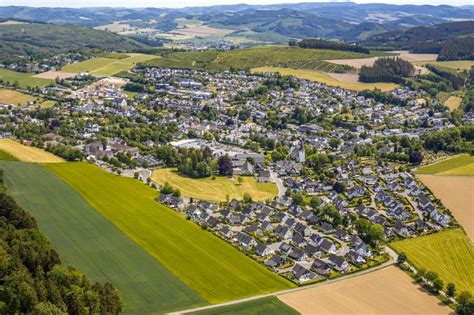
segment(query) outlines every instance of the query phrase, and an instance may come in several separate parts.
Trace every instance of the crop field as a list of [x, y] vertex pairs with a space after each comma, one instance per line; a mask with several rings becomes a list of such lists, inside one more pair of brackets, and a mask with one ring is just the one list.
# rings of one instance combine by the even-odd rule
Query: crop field
[[255, 72], [277, 72], [283, 75], [291, 75], [299, 78], [323, 83], [330, 86], [339, 87], [352, 90], [358, 91], [366, 89], [373, 89], [377, 88], [383, 91], [389, 91], [394, 89], [398, 87], [398, 85], [393, 83], [373, 83], [351, 82], [346, 82], [340, 81], [332, 77], [326, 73], [319, 71], [296, 69], [276, 67], [261, 67], [259, 68], [253, 68], [252, 71]]
[[35, 78], [47, 79], [54, 80], [57, 78], [62, 79], [66, 79], [71, 78], [77, 75], [77, 73], [73, 73], [54, 71], [49, 71], [41, 73], [40, 73], [33, 76]]
[[161, 185], [168, 181], [174, 187], [179, 188], [183, 196], [215, 201], [226, 201], [227, 196], [231, 199], [235, 199], [242, 200], [244, 193], [249, 193], [254, 201], [263, 201], [275, 197], [278, 192], [277, 186], [273, 183], [257, 183], [254, 177], [250, 177], [244, 176], [242, 184], [239, 184], [237, 180], [225, 177], [218, 176], [213, 180], [210, 178], [194, 179], [182, 176], [173, 169], [157, 169], [153, 171], [152, 180]]
[[429, 295], [421, 290], [404, 272], [394, 266], [390, 266], [379, 270], [339, 281], [304, 290], [289, 293], [278, 296], [279, 299], [302, 314], [408, 314], [451, 314], [452, 310], [447, 306], [442, 306], [436, 297]]
[[282, 302], [272, 295], [271, 297], [268, 297], [246, 302], [200, 311], [191, 314], [204, 315], [273, 315], [295, 315], [299, 314], [298, 312]]
[[23, 105], [36, 99], [33, 96], [16, 91], [8, 89], [0, 89], [0, 103], [15, 105]]
[[458, 108], [460, 105], [462, 101], [462, 98], [455, 96], [450, 96], [444, 103], [445, 107], [446, 106], [452, 111]]
[[474, 244], [474, 176], [424, 175], [417, 175], [417, 176], [451, 212], [459, 223], [463, 226], [472, 243]]
[[98, 211], [160, 262], [166, 268], [202, 297], [212, 304], [280, 290], [294, 286], [293, 284], [271, 272], [217, 237], [205, 231], [179, 214], [155, 201], [158, 192], [134, 179], [121, 177], [108, 173], [93, 165], [85, 163], [46, 164], [48, 169], [55, 173], [75, 189]]
[[417, 172], [419, 174], [426, 174], [445, 175], [468, 176], [474, 176], [474, 155], [469, 155], [460, 155], [456, 157], [440, 162], [428, 165], [420, 168]]
[[144, 62], [157, 57], [152, 55], [138, 54], [129, 54], [129, 57], [120, 59], [114, 58], [106, 58], [102, 57], [94, 58], [81, 62], [71, 64], [67, 65], [61, 69], [61, 72], [71, 73], [75, 73], [88, 72], [93, 75], [102, 76], [111, 76], [120, 72], [129, 70], [137, 65], [139, 62]]
[[43, 150], [38, 148], [25, 146], [17, 142], [10, 139], [0, 139], [0, 149], [7, 152], [17, 158], [18, 160], [26, 162], [45, 163], [53, 163], [64, 162], [63, 159]]
[[474, 269], [474, 248], [470, 243], [466, 235], [462, 229], [450, 229], [438, 233], [406, 240], [399, 241], [389, 244], [398, 252], [404, 252], [407, 256], [409, 262], [413, 264], [416, 268], [424, 268], [429, 271], [433, 271], [437, 272], [446, 285], [449, 281], [455, 283], [459, 292], [465, 290], [474, 293], [474, 278], [472, 273]]
[[95, 281], [110, 282], [120, 290], [125, 300], [125, 313], [134, 313], [139, 314], [168, 311], [201, 305], [206, 302], [162, 266], [151, 256], [87, 203], [76, 191], [42, 166], [38, 164], [15, 162], [1, 162], [0, 167], [4, 172], [7, 189], [20, 205], [32, 213], [38, 222], [41, 231], [46, 234], [64, 262], [78, 269]]
[[[461, 60], [459, 61], [450, 61], [434, 62], [430, 62], [428, 63], [443, 68], [445, 68], [460, 71], [466, 70], [470, 70], [474, 65], [474, 61], [468, 60]], [[426, 61], [425, 63], [422, 64], [426, 64]]]
[[53, 81], [48, 79], [38, 78], [34, 77], [33, 74], [29, 73], [18, 72], [0, 68], [0, 80], [7, 81], [11, 83], [17, 82], [21, 88], [25, 88], [29, 86], [32, 87], [38, 86], [39, 87], [43, 87], [47, 85]]

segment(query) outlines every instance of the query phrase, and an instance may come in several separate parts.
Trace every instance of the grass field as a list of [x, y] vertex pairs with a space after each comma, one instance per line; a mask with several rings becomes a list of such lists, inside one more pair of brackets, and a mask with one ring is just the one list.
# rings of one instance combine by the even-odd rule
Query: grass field
[[415, 64], [424, 64], [428, 63], [433, 65], [458, 71], [469, 70], [474, 66], [474, 61], [466, 60], [462, 60], [460, 61], [452, 61], [432, 62], [418, 62]]
[[0, 87], [0, 103], [16, 105], [23, 105], [29, 102], [31, 102], [35, 100], [33, 96], [16, 91], [8, 89], [1, 89]]
[[192, 313], [192, 314], [205, 315], [274, 315], [295, 315], [299, 314], [298, 312], [282, 302], [277, 298], [272, 296], [251, 301], [207, 310]]
[[17, 158], [6, 151], [0, 149], [0, 161], [18, 161], [18, 159]]
[[424, 292], [412, 281], [410, 277], [394, 266], [386, 268], [347, 279], [304, 290], [294, 292], [278, 296], [278, 298], [302, 314], [323, 314], [327, 315], [340, 314], [398, 314], [452, 314], [450, 307], [440, 305], [438, 299]]
[[65, 263], [74, 267], [83, 272], [94, 281], [111, 282], [121, 291], [125, 301], [125, 312], [139, 314], [168, 311], [196, 306], [206, 302], [167, 270], [155, 259], [94, 209], [72, 188], [39, 164], [16, 162], [0, 162], [0, 169], [4, 170], [4, 175], [7, 189], [20, 205], [32, 213], [38, 222], [40, 229], [51, 241]]
[[459, 223], [463, 226], [472, 243], [474, 244], [474, 176], [460, 176], [440, 175], [418, 174], [417, 176], [451, 212]]
[[33, 74], [29, 73], [17, 72], [5, 69], [0, 68], [0, 80], [7, 81], [11, 83], [18, 82], [20, 87], [25, 88], [29, 86], [32, 87], [38, 86], [39, 87], [43, 87], [49, 84], [55, 80], [51, 80], [33, 77]]
[[428, 165], [421, 168], [416, 172], [419, 174], [426, 174], [445, 175], [468, 176], [474, 176], [474, 155], [461, 155], [456, 157], [440, 162]]
[[45, 166], [62, 178], [75, 189], [96, 209], [153, 256], [164, 266], [210, 303], [216, 303], [276, 291], [294, 286], [293, 284], [274, 274], [222, 240], [203, 230], [195, 224], [186, 220], [179, 214], [155, 201], [157, 191], [133, 179], [121, 177], [108, 173], [93, 165], [85, 163], [64, 163], [60, 164], [49, 164]]
[[454, 110], [458, 108], [462, 101], [462, 98], [455, 96], [450, 96], [444, 103], [445, 106], [449, 108], [449, 110], [453, 111]]
[[377, 88], [383, 91], [389, 91], [394, 89], [398, 87], [398, 85], [393, 83], [373, 83], [351, 82], [345, 82], [337, 80], [333, 78], [326, 73], [319, 71], [286, 68], [276, 67], [262, 67], [258, 68], [253, 68], [252, 71], [255, 72], [278, 72], [283, 75], [291, 75], [299, 78], [323, 83], [330, 86], [339, 87], [346, 89], [354, 90], [358, 91], [366, 89], [373, 89]]
[[88, 72], [93, 75], [104, 76], [111, 76], [120, 72], [129, 70], [137, 65], [138, 63], [150, 60], [157, 57], [152, 55], [138, 54], [129, 54], [129, 57], [120, 59], [116, 58], [106, 58], [102, 57], [94, 58], [81, 62], [67, 65], [61, 69], [62, 72], [75, 73]]
[[239, 186], [237, 180], [219, 176], [214, 181], [210, 178], [194, 179], [182, 176], [173, 169], [157, 169], [153, 171], [151, 179], [161, 185], [168, 181], [173, 186], [180, 189], [183, 196], [213, 201], [226, 201], [226, 195], [231, 199], [236, 199], [241, 200], [246, 192], [250, 194], [255, 201], [263, 201], [275, 197], [278, 192], [277, 186], [273, 183], [257, 183], [254, 177], [243, 177], [243, 183]]
[[7, 152], [17, 158], [18, 160], [26, 162], [45, 163], [53, 163], [64, 162], [63, 159], [43, 150], [38, 148], [25, 146], [17, 142], [10, 139], [0, 139], [0, 149]]
[[417, 268], [424, 268], [427, 270], [437, 272], [446, 285], [449, 282], [455, 282], [458, 292], [466, 290], [474, 294], [474, 279], [473, 275], [474, 265], [474, 247], [470, 244], [466, 235], [462, 229], [451, 229], [434, 234], [396, 242], [389, 244], [398, 252], [405, 252], [409, 261]]

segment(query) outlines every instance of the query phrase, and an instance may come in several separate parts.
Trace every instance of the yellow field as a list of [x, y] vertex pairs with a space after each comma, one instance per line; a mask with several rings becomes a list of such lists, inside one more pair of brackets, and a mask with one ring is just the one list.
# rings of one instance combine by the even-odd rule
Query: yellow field
[[462, 98], [455, 96], [450, 96], [444, 103], [445, 106], [449, 108], [449, 110], [453, 111], [454, 110], [458, 108], [461, 103], [462, 99]]
[[36, 100], [33, 96], [16, 91], [7, 89], [0, 89], [0, 103], [15, 105], [24, 105], [29, 102]]
[[51, 100], [47, 100], [43, 102], [40, 105], [41, 108], [49, 108], [55, 105], [58, 102]]
[[279, 299], [302, 314], [390, 314], [448, 314], [453, 313], [449, 307], [440, 305], [438, 299], [424, 292], [402, 271], [394, 266], [391, 266], [383, 269], [329, 284], [278, 296]]
[[9, 153], [17, 158], [18, 160], [26, 162], [45, 163], [55, 163], [64, 162], [63, 159], [43, 150], [38, 148], [25, 146], [17, 142], [10, 139], [0, 139], [0, 149]]
[[262, 201], [273, 198], [277, 195], [278, 190], [275, 184], [271, 183], [257, 183], [253, 177], [243, 177], [243, 183], [239, 186], [237, 180], [219, 176], [214, 180], [210, 178], [194, 179], [182, 176], [172, 169], [156, 169], [151, 176], [152, 180], [161, 185], [168, 181], [173, 186], [180, 189], [182, 196], [213, 201], [226, 201], [227, 194], [231, 200], [234, 198], [239, 200], [243, 198], [244, 193], [249, 193], [254, 201]]
[[252, 69], [253, 72], [278, 72], [283, 75], [291, 75], [299, 78], [323, 83], [330, 86], [339, 87], [352, 90], [358, 91], [366, 89], [373, 89], [377, 88], [383, 91], [389, 91], [394, 89], [398, 87], [398, 85], [393, 83], [373, 83], [351, 82], [346, 82], [340, 81], [330, 76], [325, 72], [310, 70], [305, 70], [288, 68], [274, 67], [261, 67]]
[[464, 228], [472, 243], [474, 243], [474, 176], [449, 176], [427, 175], [417, 175], [418, 178], [433, 192], [436, 197], [440, 199], [445, 206], [450, 210], [456, 219]]
[[426, 64], [428, 63], [433, 65], [442, 67], [456, 70], [460, 71], [465, 70], [470, 70], [474, 65], [474, 61], [466, 60], [462, 60], [458, 61], [452, 61], [432, 62], [418, 62], [415, 64]]
[[94, 58], [81, 62], [71, 64], [67, 65], [61, 69], [61, 72], [72, 73], [76, 73], [87, 72], [93, 75], [102, 76], [111, 76], [120, 72], [129, 70], [134, 67], [139, 63], [152, 59], [156, 58], [156, 56], [143, 54], [128, 54], [130, 57], [121, 59], [103, 58]]

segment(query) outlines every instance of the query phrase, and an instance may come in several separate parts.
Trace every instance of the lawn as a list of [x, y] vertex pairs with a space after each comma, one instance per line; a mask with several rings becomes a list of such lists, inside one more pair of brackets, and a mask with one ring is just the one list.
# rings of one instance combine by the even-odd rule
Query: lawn
[[189, 221], [176, 212], [156, 202], [157, 191], [136, 180], [113, 175], [91, 164], [85, 163], [64, 163], [60, 164], [49, 164], [45, 166], [63, 179], [80, 193], [92, 206], [159, 261], [165, 267], [201, 296], [211, 303], [215, 303], [257, 295], [293, 287], [293, 284], [271, 272], [222, 240]]
[[446, 175], [469, 176], [474, 176], [474, 155], [460, 155], [456, 157], [440, 162], [428, 165], [421, 168], [416, 172], [419, 174], [427, 174]]
[[44, 163], [53, 163], [64, 162], [63, 159], [50, 153], [38, 148], [25, 146], [13, 140], [9, 139], [0, 139], [0, 149], [7, 152], [12, 155], [16, 158], [21, 161], [27, 162]]
[[21, 88], [25, 88], [29, 86], [32, 87], [38, 86], [39, 87], [43, 87], [49, 84], [55, 80], [53, 80], [38, 78], [33, 77], [33, 74], [29, 73], [19, 72], [9, 70], [0, 68], [0, 80], [7, 81], [11, 83], [17, 82]]
[[110, 282], [120, 290], [125, 302], [125, 313], [144, 314], [169, 311], [194, 307], [205, 304], [205, 301], [167, 270], [160, 263], [93, 208], [72, 188], [52, 173], [39, 164], [16, 162], [1, 162], [0, 167], [3, 171], [8, 192], [26, 209], [32, 213], [38, 222], [40, 229], [50, 240], [64, 262], [78, 269], [94, 281]]
[[210, 178], [194, 179], [182, 176], [175, 169], [157, 169], [153, 171], [152, 180], [161, 185], [168, 181], [173, 186], [180, 189], [183, 196], [213, 201], [226, 201], [227, 196], [231, 199], [236, 199], [241, 200], [246, 192], [250, 194], [255, 201], [263, 201], [275, 197], [278, 192], [277, 186], [273, 183], [257, 183], [254, 177], [242, 177], [243, 181], [240, 185], [237, 180], [226, 177], [218, 176], [213, 180]]
[[277, 67], [261, 67], [257, 68], [253, 68], [252, 71], [255, 72], [278, 72], [283, 75], [291, 75], [299, 78], [323, 83], [330, 86], [339, 87], [346, 89], [354, 90], [358, 91], [366, 89], [373, 89], [377, 88], [383, 91], [389, 91], [394, 89], [398, 87], [398, 85], [393, 83], [373, 83], [351, 82], [345, 82], [337, 80], [331, 77], [327, 73], [320, 71], [308, 70]]
[[437, 272], [446, 285], [449, 282], [453, 282], [457, 285], [458, 292], [467, 290], [474, 294], [474, 279], [473, 275], [474, 265], [474, 247], [470, 244], [466, 235], [462, 229], [451, 229], [434, 234], [396, 242], [390, 244], [398, 253], [403, 252], [407, 255], [409, 262], [413, 264], [416, 268], [424, 268], [429, 271], [433, 271]]
[[205, 310], [191, 313], [193, 314], [204, 315], [249, 315], [294, 315], [299, 314], [298, 312], [285, 304], [273, 296], [246, 302], [241, 303]]
[[14, 90], [6, 89], [1, 89], [0, 87], [0, 103], [15, 105], [25, 105], [26, 103], [34, 101], [36, 99], [33, 96], [19, 92]]
[[75, 73], [88, 72], [93, 75], [104, 76], [111, 76], [120, 72], [129, 70], [137, 65], [138, 63], [150, 60], [157, 57], [152, 55], [138, 54], [129, 54], [129, 57], [120, 59], [116, 58], [106, 58], [102, 57], [94, 58], [81, 62], [67, 65], [61, 69], [62, 72]]

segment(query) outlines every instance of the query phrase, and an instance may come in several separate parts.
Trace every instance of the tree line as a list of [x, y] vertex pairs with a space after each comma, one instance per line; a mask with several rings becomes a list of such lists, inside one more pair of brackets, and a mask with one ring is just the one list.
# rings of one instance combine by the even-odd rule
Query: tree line
[[333, 50], [348, 51], [366, 54], [370, 53], [369, 49], [359, 45], [353, 45], [345, 43], [339, 42], [322, 40], [318, 39], [304, 39], [297, 43], [294, 41], [290, 41], [289, 44], [291, 46], [295, 46], [297, 45], [302, 48], [319, 49], [328, 49]]
[[122, 309], [122, 302], [119, 292], [109, 283], [93, 283], [85, 276], [72, 268], [61, 263], [59, 255], [51, 246], [50, 242], [39, 230], [35, 219], [18, 205], [11, 197], [4, 192], [0, 192], [0, 314], [9, 314], [29, 313], [38, 314], [119, 314]]

